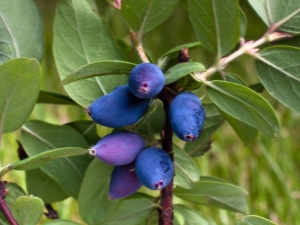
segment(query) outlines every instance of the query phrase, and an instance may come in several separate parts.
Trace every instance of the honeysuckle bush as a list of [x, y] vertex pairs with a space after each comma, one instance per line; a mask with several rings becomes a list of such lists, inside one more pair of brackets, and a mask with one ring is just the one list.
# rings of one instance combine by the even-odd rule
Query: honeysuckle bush
[[[198, 206], [205, 205], [238, 213], [236, 224], [267, 225], [276, 224], [248, 209], [247, 190], [226, 181], [226, 177], [219, 178], [205, 176], [193, 161], [199, 157], [204, 157], [208, 150], [213, 151], [211, 137], [226, 120], [230, 124], [242, 142], [247, 145], [255, 142], [259, 132], [270, 137], [278, 137], [280, 129], [278, 118], [272, 106], [262, 93], [268, 93], [272, 99], [296, 112], [300, 113], [300, 53], [298, 37], [300, 30], [300, 0], [268, 0], [262, 1], [248, 0], [247, 5], [254, 10], [265, 26], [264, 35], [255, 39], [247, 39], [246, 30], [253, 26], [252, 17], [248, 18], [237, 0], [216, 1], [196, 0], [123, 0], [115, 1], [59, 0], [55, 6], [55, 17], [53, 27], [53, 42], [51, 46], [58, 75], [66, 94], [57, 93], [56, 89], [44, 91], [42, 85], [50, 80], [46, 64], [50, 54], [48, 38], [43, 29], [50, 23], [42, 19], [40, 9], [45, 16], [48, 7], [38, 8], [36, 4], [54, 4], [47, 1], [15, 0], [1, 0], [0, 8], [0, 136], [14, 132], [18, 138], [20, 160], [0, 167], [1, 180], [0, 193], [1, 224], [16, 224], [33, 225], [45, 220], [43, 213], [45, 206], [48, 210], [52, 204], [70, 197], [77, 200], [79, 215], [84, 223], [91, 225], [110, 224], [148, 225], [155, 224], [214, 224], [214, 219], [203, 215]], [[108, 189], [112, 166], [88, 155], [87, 149], [112, 130], [96, 124], [87, 116], [85, 120], [77, 120], [64, 124], [53, 124], [40, 120], [28, 120], [36, 104], [67, 104], [77, 106], [78, 112], [82, 112], [96, 99], [111, 92], [115, 87], [128, 83], [128, 75], [133, 67], [142, 62], [156, 63], [164, 71], [166, 80], [164, 89], [153, 101], [151, 107], [143, 118], [135, 124], [121, 128], [143, 135], [148, 146], [160, 146], [174, 158], [175, 178], [164, 190], [149, 193], [143, 189], [134, 195], [116, 200], [109, 200]], [[182, 91], [194, 91], [202, 100], [206, 114], [204, 128], [199, 139], [193, 142], [185, 143], [172, 136], [168, 114], [169, 105], [175, 94]], [[255, 72], [258, 83], [253, 84], [245, 83], [243, 74], [234, 74], [227, 68], [242, 55], [248, 55], [247, 61], [255, 60]], [[17, 184], [6, 179], [6, 174], [13, 170], [22, 170], [26, 175], [26, 191]], [[191, 30], [184, 31], [178, 20], [173, 22], [175, 10], [181, 10], [181, 15], [188, 16]], [[167, 36], [172, 44], [180, 32], [182, 37], [179, 44], [166, 49], [165, 53], [159, 54], [167, 43], [161, 42]], [[79, 224], [69, 218], [65, 220], [46, 221], [45, 224]], [[161, 29], [166, 21], [173, 26], [169, 29]], [[172, 195], [182, 200], [172, 204]], [[160, 29], [155, 35], [150, 31]]]

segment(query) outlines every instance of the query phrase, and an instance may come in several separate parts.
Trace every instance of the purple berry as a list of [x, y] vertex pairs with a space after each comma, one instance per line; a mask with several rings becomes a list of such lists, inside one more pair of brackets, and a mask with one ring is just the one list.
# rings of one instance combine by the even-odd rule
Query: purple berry
[[167, 186], [171, 181], [173, 177], [173, 165], [171, 160], [168, 154], [160, 148], [156, 148], [152, 147], [153, 148], [148, 148], [141, 152], [138, 156], [135, 162], [135, 168], [137, 177], [141, 181], [143, 185], [150, 189], [155, 190], [159, 190]]
[[137, 177], [134, 168], [134, 163], [130, 163], [130, 164], [118, 166], [115, 167], [111, 175], [109, 193], [111, 199], [123, 198], [132, 194], [139, 190], [141, 188], [142, 184]]
[[148, 110], [149, 106], [150, 99], [141, 99], [132, 94], [130, 90], [128, 84], [123, 86], [118, 86], [110, 93], [95, 100], [89, 107], [87, 111], [93, 120], [97, 123], [108, 127], [115, 128], [133, 124], [137, 122], [146, 112]]
[[130, 71], [129, 79], [128, 83], [131, 91], [136, 97], [141, 98], [151, 98], [155, 96], [163, 89], [165, 82], [165, 78], [163, 73], [159, 67], [154, 64], [148, 63], [141, 63], [133, 68], [131, 72]]
[[190, 92], [183, 92], [176, 95], [171, 103], [169, 112], [171, 123], [172, 128], [175, 134], [181, 139], [185, 141], [190, 142], [198, 139], [202, 131], [205, 118], [205, 112], [201, 103], [198, 97], [194, 94]]
[[90, 154], [94, 155], [101, 160], [106, 163], [112, 165], [124, 165], [133, 162], [139, 153], [145, 146], [145, 142], [143, 138], [138, 134], [127, 131], [120, 131], [112, 133], [102, 138], [98, 143], [89, 150]]

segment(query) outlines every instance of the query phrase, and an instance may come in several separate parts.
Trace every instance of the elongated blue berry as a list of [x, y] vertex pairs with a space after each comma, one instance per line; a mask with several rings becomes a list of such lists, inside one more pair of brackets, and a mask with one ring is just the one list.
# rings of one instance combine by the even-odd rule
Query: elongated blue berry
[[205, 112], [203, 108], [202, 104], [198, 97], [194, 94], [190, 92], [182, 92], [175, 96], [175, 97], [171, 103], [169, 112], [171, 124], [173, 130], [176, 135], [181, 139], [188, 142], [196, 140], [200, 135], [203, 128], [205, 117]]
[[145, 142], [143, 138], [138, 134], [127, 131], [119, 131], [117, 132], [111, 133], [98, 141], [98, 143], [89, 150], [90, 154], [94, 155], [105, 163], [113, 165], [124, 165], [133, 162], [142, 149], [145, 147]]
[[108, 127], [115, 128], [133, 124], [137, 122], [146, 112], [148, 110], [150, 99], [141, 99], [132, 94], [130, 90], [128, 84], [123, 86], [118, 86], [110, 93], [97, 99], [88, 107], [87, 111], [93, 120], [97, 123]]
[[111, 199], [123, 198], [132, 194], [139, 190], [141, 188], [142, 184], [137, 177], [134, 168], [134, 163], [130, 163], [130, 164], [118, 166], [115, 167], [111, 175], [110, 182], [109, 194]]
[[141, 63], [132, 69], [132, 71], [130, 72], [128, 84], [132, 93], [139, 98], [151, 98], [155, 96], [163, 89], [165, 82], [165, 78], [163, 73], [159, 67], [154, 64], [148, 63]]
[[160, 148], [156, 148], [152, 147], [153, 148], [148, 148], [142, 151], [138, 156], [135, 162], [135, 168], [137, 177], [141, 181], [143, 185], [150, 189], [155, 190], [159, 190], [167, 186], [171, 181], [173, 177], [173, 165], [171, 160], [168, 154]]

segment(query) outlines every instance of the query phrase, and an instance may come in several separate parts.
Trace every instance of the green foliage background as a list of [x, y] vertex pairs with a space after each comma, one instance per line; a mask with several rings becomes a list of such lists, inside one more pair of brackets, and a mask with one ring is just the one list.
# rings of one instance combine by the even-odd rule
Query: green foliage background
[[[269, 100], [275, 109], [281, 124], [279, 138], [269, 138], [260, 133], [256, 142], [245, 147], [229, 124], [225, 123], [213, 136], [212, 149], [202, 157], [198, 157], [195, 161], [200, 170], [201, 175], [219, 177], [225, 179], [234, 184], [239, 185], [249, 192], [248, 202], [251, 213], [268, 218], [280, 225], [297, 224], [300, 218], [300, 184], [299, 179], [300, 175], [299, 132], [300, 115], [279, 103], [264, 92], [263, 96]], [[144, 48], [152, 56], [154, 61], [161, 55], [173, 47], [186, 43], [198, 41], [189, 21], [188, 15], [183, 9], [178, 7], [173, 15], [160, 26], [147, 33], [143, 39]], [[44, 57], [42, 62], [43, 72], [42, 90], [52, 91], [65, 94], [63, 87], [60, 83], [52, 55], [54, 11], [57, 1], [35, 0], [43, 17], [44, 27]], [[61, 124], [82, 119], [89, 119], [84, 112], [83, 108], [70, 105], [53, 105], [39, 104], [35, 108], [29, 119], [37, 119], [56, 124]], [[130, 41], [127, 26], [121, 18], [121, 14], [103, 1], [97, 0], [90, 1], [103, 17], [114, 35]], [[228, 66], [226, 71], [235, 74], [239, 74], [246, 83], [253, 84], [258, 82], [255, 72], [253, 60], [248, 56], [242, 56]], [[251, 18], [248, 22], [245, 38], [251, 40], [259, 38], [267, 29], [266, 25], [259, 19], [246, 0], [240, 0], [240, 4], [247, 18]], [[18, 161], [15, 138], [20, 133], [4, 134], [0, 154], [1, 166]], [[217, 224], [233, 224], [236, 218], [242, 217], [242, 215], [230, 213], [224, 210], [211, 209], [204, 206], [198, 206], [204, 218], [214, 218]], [[81, 222], [75, 201], [70, 199], [54, 204], [61, 218]], [[191, 59], [203, 63], [207, 68], [214, 62], [214, 55], [202, 48], [195, 48], [190, 51]], [[23, 172], [14, 171], [4, 176], [5, 179], [15, 181], [25, 188]], [[174, 201], [180, 203], [179, 198]]]

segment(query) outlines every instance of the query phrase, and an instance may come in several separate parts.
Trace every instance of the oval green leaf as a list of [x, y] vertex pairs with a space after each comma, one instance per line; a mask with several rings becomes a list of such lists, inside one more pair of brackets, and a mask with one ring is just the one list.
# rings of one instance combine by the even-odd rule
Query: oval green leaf
[[240, 187], [227, 183], [219, 181], [201, 180], [196, 182], [193, 188], [188, 190], [177, 186], [174, 190], [174, 194], [180, 198], [193, 203], [197, 204], [201, 204], [210, 205], [232, 211], [239, 212], [247, 214], [248, 212], [248, 208], [246, 199], [246, 195], [248, 194], [245, 190]]
[[165, 0], [142, 0], [136, 1], [126, 0], [122, 0], [121, 11], [124, 18], [127, 23], [131, 29], [141, 35], [153, 29], [158, 26], [167, 19], [171, 16], [175, 8], [179, 4], [179, 0], [171, 0], [173, 1]]
[[97, 225], [120, 225], [118, 224], [127, 225], [131, 225], [138, 224], [142, 222], [147, 219], [152, 212], [154, 208], [158, 206], [149, 200], [144, 198], [136, 198], [134, 199], [127, 199], [121, 202], [119, 206], [115, 211], [114, 213], [110, 215], [108, 219], [104, 222], [100, 223], [97, 223]]
[[259, 52], [258, 59], [255, 64], [257, 74], [263, 85], [269, 93], [283, 104], [292, 109], [300, 113], [300, 104], [294, 104], [300, 101], [300, 73], [299, 75], [300, 67], [300, 50], [299, 48], [284, 46], [276, 46], [267, 48]]
[[189, 14], [190, 20], [194, 28], [196, 35], [202, 44], [204, 48], [208, 50], [213, 53], [217, 53], [219, 59], [235, 47], [238, 42], [240, 35], [240, 11], [239, 6], [237, 0], [228, 0], [224, 1], [214, 0], [187, 0], [188, 4]]
[[171, 49], [165, 53], [161, 56], [160, 57], [161, 60], [165, 58], [165, 57], [169, 58], [178, 57], [179, 52], [184, 48], [188, 48], [188, 49], [196, 47], [201, 46], [201, 43], [199, 42], [191, 42], [193, 43], [188, 43], [181, 45], [175, 47]]
[[44, 205], [43, 201], [39, 198], [31, 196], [22, 196], [18, 198], [17, 198], [13, 204], [11, 210], [14, 217], [18, 222], [19, 225], [37, 225], [40, 220], [43, 214]]
[[183, 216], [184, 220], [184, 225], [189, 225], [198, 224], [205, 225], [209, 225], [209, 223], [204, 219], [200, 216], [199, 212], [184, 205], [179, 204], [175, 204], [174, 207], [174, 211], [179, 213]]
[[94, 145], [98, 142], [100, 138], [98, 137], [97, 132], [96, 126], [97, 124], [93, 121], [83, 120], [80, 120], [76, 121], [65, 124], [63, 125], [71, 127], [80, 133], [85, 139], [89, 146], [93, 146]]
[[57, 220], [53, 220], [45, 223], [42, 225], [79, 225], [81, 224], [71, 221], [59, 219], [55, 219]]
[[[71, 127], [56, 125], [51, 124], [39, 121], [28, 121], [22, 128], [21, 135], [22, 143], [26, 152], [30, 157], [45, 152], [51, 152], [51, 149], [64, 148], [73, 148], [86, 149], [89, 147], [84, 138], [84, 137]], [[52, 161], [47, 164], [40, 167], [43, 171], [53, 179], [58, 182], [65, 191], [74, 198], [78, 197], [79, 190], [82, 182], [85, 170], [92, 159], [87, 153], [86, 155], [67, 157], [60, 158]]]
[[37, 98], [37, 103], [57, 104], [77, 105], [79, 105], [75, 102], [69, 97], [68, 96], [57, 93], [46, 91], [41, 90], [39, 93], [38, 100]]
[[252, 90], [244, 86], [237, 84], [224, 81], [213, 81], [204, 83], [207, 85], [207, 92], [212, 101], [223, 111], [236, 119], [241, 121], [261, 131], [267, 135], [273, 137], [278, 136], [279, 128], [279, 122], [273, 109], [271, 105], [262, 97], [258, 94]]
[[5, 169], [0, 172], [0, 176], [2, 176], [5, 170], [6, 173], [7, 172], [11, 170], [29, 170], [37, 168], [42, 166], [50, 162], [55, 159], [66, 157], [73, 156], [83, 155], [88, 153], [87, 149], [72, 147], [65, 147], [67, 148], [63, 148], [55, 149], [50, 151], [42, 152], [36, 155], [31, 156], [25, 159], [12, 164], [10, 164], [4, 168]]
[[117, 208], [122, 200], [109, 200], [109, 190], [110, 176], [112, 171], [114, 167], [110, 165], [106, 164], [99, 160], [100, 159], [95, 158], [91, 163], [87, 169], [82, 183], [79, 195], [78, 202], [78, 206], [81, 217], [86, 223], [91, 224], [96, 224], [104, 222]]
[[12, 132], [20, 128], [26, 120], [32, 111], [38, 97], [42, 76], [41, 67], [37, 61], [33, 59], [19, 58], [7, 62], [0, 66], [0, 134]]
[[190, 189], [193, 187], [195, 182], [199, 180], [200, 175], [198, 167], [190, 156], [182, 150], [177, 146], [173, 145], [174, 156], [174, 160], [175, 172], [176, 176], [174, 176], [174, 184], [181, 187], [188, 189]]
[[33, 169], [26, 171], [26, 184], [27, 190], [29, 195], [33, 195], [38, 197], [42, 199], [45, 204], [50, 203], [61, 201], [69, 197], [69, 196], [62, 188], [58, 183], [42, 171], [41, 169], [37, 168], [38, 169]]
[[108, 75], [118, 75], [123, 74], [128, 75], [132, 69], [137, 65], [129, 62], [128, 62], [109, 60], [106, 61], [94, 62], [95, 63], [88, 64], [76, 70], [69, 75], [64, 79], [62, 80], [62, 84], [66, 85], [72, 82], [93, 77], [96, 77]]
[[1, 30], [0, 35], [0, 65], [7, 61], [11, 59], [23, 57], [34, 58], [41, 62], [42, 59], [44, 46], [43, 38], [42, 19], [37, 7], [32, 0], [11, 0], [9, 1], [0, 1], [0, 26]]
[[263, 21], [269, 27], [282, 20], [287, 17], [292, 16], [292, 18], [290, 19], [282, 25], [279, 29], [286, 32], [293, 33], [300, 33], [299, 20], [299, 14], [300, 10], [299, 6], [300, 2], [299, 0], [289, 0], [288, 3], [284, 1], [280, 0], [263, 0], [265, 1], [257, 0], [248, 0], [248, 1], [252, 7]]
[[[200, 63], [196, 62], [187, 62], [183, 63], [180, 63], [170, 68], [166, 73], [166, 80], [165, 84], [169, 84], [174, 82], [185, 76], [190, 74], [190, 73], [198, 71], [199, 72], [201, 72], [205, 70], [204, 66]], [[195, 82], [197, 82], [196, 79]]]
[[245, 225], [276, 225], [275, 223], [265, 218], [260, 217], [255, 215], [249, 215], [244, 217], [243, 216], [242, 221], [245, 222]]
[[[65, 79], [70, 74], [74, 71], [88, 64], [104, 60], [122, 60], [122, 57], [118, 49], [108, 28], [105, 24], [102, 19], [91, 7], [87, 0], [60, 0], [57, 5], [56, 10], [56, 14], [54, 24], [54, 37], [53, 50], [55, 61], [61, 80]], [[118, 85], [124, 85], [127, 81], [127, 76], [120, 75], [117, 80], [115, 76], [107, 75], [108, 76], [97, 77], [81, 80], [65, 86], [66, 91], [72, 99], [83, 107], [87, 107], [97, 98], [110, 92]]]

